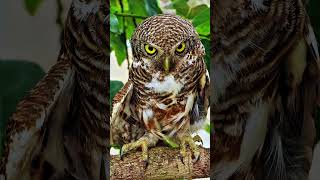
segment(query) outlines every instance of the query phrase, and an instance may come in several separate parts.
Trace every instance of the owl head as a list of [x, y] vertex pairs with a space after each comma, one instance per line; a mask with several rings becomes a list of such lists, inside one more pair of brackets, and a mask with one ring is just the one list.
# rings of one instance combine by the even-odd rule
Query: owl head
[[181, 66], [194, 63], [197, 59], [203, 57], [205, 54], [204, 48], [199, 38], [197, 33], [191, 23], [178, 16], [172, 15], [156, 15], [148, 18], [139, 25], [136, 29], [131, 40], [131, 44], [133, 53], [133, 60], [132, 67], [140, 67], [151, 73], [168, 74], [174, 72], [178, 72]]

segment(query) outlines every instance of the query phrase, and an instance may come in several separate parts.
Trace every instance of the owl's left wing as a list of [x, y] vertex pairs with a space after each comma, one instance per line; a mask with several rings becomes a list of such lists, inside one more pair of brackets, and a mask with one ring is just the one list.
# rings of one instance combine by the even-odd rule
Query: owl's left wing
[[[36, 86], [17, 106], [17, 110], [12, 116], [8, 123], [6, 135], [6, 140], [3, 157], [0, 166], [0, 180], [4, 175], [6, 179], [11, 180], [25, 179], [26, 180], [33, 179], [37, 172], [33, 172], [41, 165], [42, 158], [47, 158], [46, 160], [58, 161], [63, 165], [62, 159], [56, 158], [51, 152], [58, 151], [59, 147], [55, 146], [48, 151], [44, 152], [51, 143], [59, 143], [62, 150], [62, 144], [59, 140], [60, 125], [64, 123], [66, 114], [68, 113], [70, 99], [73, 92], [73, 83], [74, 72], [71, 67], [71, 65], [63, 55], [60, 55], [58, 62], [52, 67], [48, 73]], [[47, 157], [42, 157], [46, 152]]]
[[202, 75], [199, 81], [198, 87], [198, 91], [197, 98], [195, 102], [192, 110], [192, 114], [190, 123], [191, 127], [191, 131], [193, 132], [199, 129], [203, 124], [206, 118], [209, 106], [209, 91], [210, 79], [209, 74], [207, 68]]
[[133, 132], [135, 131], [139, 131], [139, 129], [132, 130], [133, 126], [137, 123], [132, 116], [130, 105], [130, 101], [132, 97], [133, 89], [133, 84], [131, 80], [129, 80], [115, 96], [113, 99], [112, 104], [112, 114], [110, 122], [110, 137], [111, 145], [116, 145], [114, 144], [120, 145], [125, 143], [129, 143], [132, 139], [132, 134], [137, 132]]

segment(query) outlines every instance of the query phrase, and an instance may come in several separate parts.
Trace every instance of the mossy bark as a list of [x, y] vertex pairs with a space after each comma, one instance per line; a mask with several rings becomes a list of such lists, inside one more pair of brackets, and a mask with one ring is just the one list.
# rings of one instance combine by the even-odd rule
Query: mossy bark
[[121, 161], [119, 156], [112, 156], [111, 159], [110, 175], [110, 179], [114, 180], [118, 179], [135, 180], [148, 179], [152, 180], [167, 179], [182, 179], [186, 178], [188, 179], [209, 177], [210, 161], [210, 153], [209, 149], [199, 148], [201, 153], [200, 158], [197, 162], [193, 163], [190, 150], [188, 151], [188, 155], [186, 159], [182, 162], [179, 157], [179, 149], [174, 149], [167, 147], [156, 147], [149, 150], [149, 163], [146, 167], [141, 157], [141, 152], [139, 151], [125, 155]]

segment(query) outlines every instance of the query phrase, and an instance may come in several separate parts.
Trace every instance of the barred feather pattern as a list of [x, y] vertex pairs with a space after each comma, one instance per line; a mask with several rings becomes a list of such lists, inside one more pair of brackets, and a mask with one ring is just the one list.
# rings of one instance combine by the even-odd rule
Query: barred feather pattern
[[[99, 1], [88, 1], [87, 4], [95, 4], [97, 10], [90, 6], [93, 12], [89, 13], [85, 19], [77, 17], [77, 8], [75, 1], [70, 10], [64, 34], [67, 52], [76, 70], [77, 93], [74, 99], [78, 99], [80, 104], [78, 118], [79, 118], [86, 133], [83, 137], [92, 137], [95, 143], [100, 146], [105, 147], [107, 146], [109, 137], [108, 131], [109, 122], [108, 124], [109, 112], [108, 95], [107, 91], [109, 84], [109, 65], [108, 67], [109, 59], [109, 41], [107, 36], [108, 34], [109, 16], [107, 16], [108, 9], [106, 3], [108, 2], [97, 0]], [[86, 8], [84, 5], [78, 8]]]
[[[62, 55], [59, 57], [60, 61], [55, 65], [54, 65], [48, 73], [36, 86], [17, 106], [16, 111], [11, 117], [8, 123], [6, 131], [6, 138], [2, 161], [1, 160], [0, 173], [7, 179], [18, 179], [22, 177], [26, 179], [30, 178], [31, 169], [28, 167], [31, 166], [30, 159], [35, 156], [34, 153], [39, 153], [43, 148], [37, 146], [38, 144], [46, 144], [46, 139], [44, 134], [46, 130], [46, 125], [48, 122], [47, 118], [51, 114], [50, 112], [54, 107], [54, 103], [59, 96], [61, 91], [64, 89], [66, 82], [68, 83], [72, 77], [71, 68], [71, 64], [67, 61], [66, 56]], [[24, 166], [27, 170], [23, 169]]]
[[5, 150], [0, 167], [0, 177], [9, 180], [23, 179], [27, 180], [46, 179], [106, 179], [109, 173], [107, 162], [108, 155], [107, 146], [109, 142], [109, 125], [108, 121], [109, 115], [108, 91], [109, 81], [109, 40], [108, 36], [109, 18], [109, 5], [106, 1], [98, 0], [73, 0], [67, 19], [64, 31], [61, 51], [57, 62], [31, 92], [19, 103], [15, 112], [8, 123]]
[[[209, 78], [203, 58], [205, 54], [203, 46], [191, 23], [177, 16], [169, 15], [158, 15], [150, 17], [140, 24], [136, 29], [131, 40], [133, 52], [133, 62], [129, 72], [129, 79], [127, 83], [117, 95], [113, 98], [113, 109], [111, 121], [111, 129], [112, 143], [117, 144], [123, 144], [133, 142], [145, 134], [151, 134], [158, 139], [163, 139], [164, 136], [176, 137], [183, 134], [193, 132], [193, 126], [203, 123], [206, 116], [209, 104], [207, 91], [209, 84]], [[143, 47], [147, 43], [157, 48], [157, 54], [153, 56], [147, 55]], [[166, 57], [170, 57], [171, 67], [168, 73], [164, 73], [163, 62]], [[186, 49], [181, 55], [175, 52], [176, 47], [183, 42], [186, 44]]]
[[306, 122], [312, 121], [312, 116], [315, 105], [315, 101], [318, 96], [319, 76], [319, 56], [317, 44], [304, 7], [304, 3], [300, 0], [225, 0], [212, 1], [214, 8], [212, 26], [212, 36], [214, 45], [212, 51], [213, 56], [211, 66], [212, 91], [211, 96], [211, 118], [214, 124], [213, 145], [212, 143], [213, 154], [211, 170], [211, 178], [216, 179], [306, 179], [309, 167], [309, 160], [307, 156], [307, 146], [303, 141], [314, 141], [311, 139], [302, 139], [304, 126]]
[[82, 178], [95, 179], [99, 179], [109, 173], [106, 166], [106, 159], [109, 155], [108, 147], [109, 143], [109, 96], [108, 92], [109, 82], [109, 39], [108, 35], [109, 29], [109, 5], [107, 1], [101, 0], [90, 0], [88, 1], [74, 0], [71, 6], [66, 24], [64, 39], [68, 56], [75, 68], [75, 81], [76, 81], [73, 101], [71, 103], [71, 107], [75, 107], [69, 115], [75, 119], [66, 125], [66, 137], [69, 148], [68, 150], [70, 154], [75, 152], [79, 153], [72, 160], [84, 158], [83, 162], [77, 162], [82, 164], [84, 169], [76, 169], [74, 173], [76, 177], [84, 173], [80, 171], [85, 171], [87, 175]]

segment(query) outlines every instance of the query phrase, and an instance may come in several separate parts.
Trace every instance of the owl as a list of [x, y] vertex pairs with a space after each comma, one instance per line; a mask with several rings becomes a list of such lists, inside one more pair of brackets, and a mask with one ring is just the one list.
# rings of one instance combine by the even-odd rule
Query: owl
[[245, 179], [256, 180], [271, 179], [298, 180], [307, 179], [310, 166], [315, 135], [315, 128], [313, 114], [319, 100], [319, 79], [320, 75], [319, 56], [317, 42], [305, 8], [305, 2], [301, 0], [217, 0], [211, 2], [214, 6], [212, 26], [213, 47], [211, 67], [211, 119], [214, 124], [214, 134], [212, 138], [211, 178], [219, 180], [224, 179]]
[[17, 106], [17, 110], [12, 116], [8, 123], [4, 153], [0, 166], [0, 179], [13, 180], [22, 180], [83, 179], [99, 180], [105, 179], [109, 171], [106, 164], [108, 154], [107, 147], [109, 143], [109, 98], [107, 94], [109, 84], [108, 80], [109, 70], [108, 64], [109, 60], [109, 41], [107, 36], [109, 21], [108, 11], [109, 7], [105, 0], [73, 0], [64, 29], [62, 46], [58, 60], [45, 76], [36, 86]]
[[156, 15], [148, 18], [137, 27], [132, 37], [131, 42], [133, 57], [133, 61], [129, 71], [129, 80], [113, 99], [110, 131], [111, 133], [111, 144], [117, 144], [122, 146], [120, 156], [122, 156], [128, 152], [141, 147], [142, 151], [142, 159], [148, 163], [148, 148], [155, 146], [159, 140], [163, 141], [172, 140], [181, 146], [181, 161], [186, 155], [186, 146], [189, 145], [194, 155], [194, 160], [199, 159], [199, 151], [194, 138], [190, 135], [197, 130], [205, 120], [209, 103], [208, 95], [209, 83], [209, 75], [204, 60], [205, 51], [197, 33], [191, 23], [178, 16], [172, 15]]

